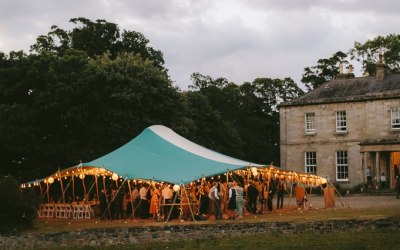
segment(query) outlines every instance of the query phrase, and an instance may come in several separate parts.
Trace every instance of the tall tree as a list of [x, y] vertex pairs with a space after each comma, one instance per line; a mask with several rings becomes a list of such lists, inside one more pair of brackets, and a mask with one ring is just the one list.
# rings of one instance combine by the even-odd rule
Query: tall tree
[[[192, 75], [193, 84], [190, 88], [194, 90], [188, 97], [190, 101], [194, 96], [199, 97], [216, 112], [218, 119], [218, 123], [214, 120], [212, 124], [224, 124], [224, 129], [213, 136], [214, 141], [218, 141], [218, 145], [224, 145], [221, 152], [240, 158], [254, 162], [266, 164], [273, 162], [279, 165], [279, 116], [277, 108], [278, 103], [282, 101], [286, 101], [299, 96], [304, 92], [289, 78], [282, 79], [259, 78], [250, 83], [245, 83], [239, 86], [231, 82], [224, 78], [213, 78], [196, 73]], [[192, 119], [194, 127], [200, 119]], [[193, 108], [199, 107], [198, 102]], [[208, 115], [212, 111], [206, 111]], [[217, 130], [214, 125], [213, 130]], [[223, 142], [229, 142], [227, 145]], [[207, 136], [203, 135], [200, 138]]]
[[373, 39], [366, 41], [365, 43], [355, 42], [354, 47], [350, 51], [351, 59], [355, 59], [363, 64], [363, 69], [371, 75], [375, 75], [376, 64], [378, 63], [380, 55], [383, 55], [385, 64], [387, 69], [390, 73], [400, 73], [400, 35], [391, 34], [385, 37], [383, 36], [379, 36]]
[[89, 57], [93, 58], [106, 52], [110, 53], [111, 58], [115, 58], [119, 53], [128, 52], [138, 53], [142, 58], [150, 60], [159, 68], [163, 69], [164, 61], [162, 52], [153, 48], [148, 45], [149, 41], [144, 35], [139, 32], [133, 31], [128, 31], [124, 30], [122, 34], [117, 24], [109, 22], [99, 19], [94, 22], [86, 18], [80, 17], [69, 20], [76, 26], [70, 31], [64, 30], [55, 25], [51, 26], [51, 31], [46, 35], [42, 35], [37, 38], [35, 44], [31, 46], [31, 50], [38, 53], [46, 51], [62, 56], [67, 50], [72, 48], [85, 51]]
[[88, 161], [114, 149], [127, 142], [144, 128], [153, 124], [163, 124], [169, 126], [176, 120], [175, 108], [179, 106], [179, 91], [172, 84], [166, 72], [155, 66], [152, 61], [142, 58], [138, 53], [120, 53], [114, 58], [107, 54], [90, 59], [85, 51], [74, 49], [67, 49], [62, 56], [44, 51], [39, 54], [26, 55], [20, 52], [13, 52], [8, 56], [0, 55], [0, 136], [1, 140], [0, 151], [4, 153], [0, 170], [3, 174], [10, 173], [24, 180], [39, 178], [56, 171], [58, 167], [64, 167], [76, 164], [81, 160]]
[[347, 58], [347, 54], [340, 51], [334, 53], [330, 58], [324, 59], [319, 59], [316, 66], [308, 67], [304, 68], [304, 73], [302, 76], [301, 82], [306, 86], [307, 90], [312, 90], [318, 87], [324, 83], [334, 79], [339, 72], [339, 65], [341, 64], [348, 63]]

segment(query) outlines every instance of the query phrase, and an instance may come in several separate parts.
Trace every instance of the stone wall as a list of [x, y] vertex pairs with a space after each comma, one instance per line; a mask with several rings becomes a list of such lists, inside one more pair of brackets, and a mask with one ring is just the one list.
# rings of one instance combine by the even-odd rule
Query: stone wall
[[[388, 145], [374, 145], [369, 148], [361, 149], [360, 143], [367, 140], [377, 141], [382, 140], [393, 140], [398, 141], [400, 137], [400, 131], [391, 129], [391, 108], [400, 106], [400, 101], [397, 99], [389, 99], [385, 100], [377, 100], [365, 102], [354, 102], [332, 103], [298, 106], [282, 106], [280, 109], [280, 168], [305, 172], [305, 152], [316, 152], [317, 156], [317, 175], [322, 176], [328, 176], [334, 180], [336, 179], [336, 160], [335, 155], [336, 151], [347, 151], [348, 167], [348, 181], [340, 180], [341, 184], [351, 186], [355, 186], [364, 183], [364, 172], [362, 160], [362, 152], [367, 151], [379, 151], [383, 152], [398, 151], [398, 144]], [[385, 172], [389, 178], [394, 179], [394, 172], [390, 177], [386, 167], [390, 162], [380, 162], [377, 167], [375, 161], [371, 158], [363, 165], [370, 166], [379, 178], [381, 172]], [[346, 111], [347, 132], [343, 133], [336, 133], [336, 111], [342, 111]], [[315, 133], [305, 133], [305, 113], [312, 112], [315, 114]]]
[[51, 233], [24, 233], [19, 235], [7, 236], [0, 236], [0, 249], [30, 249], [35, 248], [39, 249], [60, 247], [87, 246], [113, 246], [131, 244], [142, 244], [147, 242], [158, 241], [189, 240], [213, 237], [231, 237], [242, 235], [251, 235], [259, 233], [299, 234], [304, 233], [326, 234], [331, 232], [335, 232], [388, 230], [400, 231], [400, 218], [394, 219], [368, 220], [344, 220], [322, 221], [303, 223], [280, 222], [232, 223], [177, 225], [132, 227], [120, 228], [94, 229], [89, 229], [78, 231]]

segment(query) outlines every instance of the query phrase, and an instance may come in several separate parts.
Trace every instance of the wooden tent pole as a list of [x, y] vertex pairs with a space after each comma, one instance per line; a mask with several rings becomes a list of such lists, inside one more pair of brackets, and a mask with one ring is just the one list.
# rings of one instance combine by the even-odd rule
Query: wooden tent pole
[[50, 202], [49, 191], [49, 187], [48, 180], [46, 182], [47, 188], [47, 192], [46, 190], [47, 194], [47, 198], [49, 204]]
[[98, 180], [98, 176], [99, 175], [95, 174], [95, 181], [96, 189], [97, 199], [99, 202], [99, 195]]
[[132, 215], [130, 217], [131, 219], [133, 214], [134, 216], [134, 212], [135, 210], [132, 198], [132, 192], [131, 188], [130, 181], [128, 181], [128, 186], [130, 197], [130, 201], [131, 205]]
[[[191, 206], [191, 200], [190, 202], [189, 197], [186, 189], [183, 184], [184, 183], [179, 184], [181, 185], [181, 191], [183, 187], [183, 189], [184, 189], [187, 201], [188, 201], [188, 205], [192, 216], [193, 221], [197, 224], [197, 222], [194, 215], [193, 210]], [[181, 199], [181, 204], [183, 200], [184, 199]]]
[[65, 196], [64, 191], [63, 180], [61, 176], [60, 175], [60, 180], [62, 195], [62, 202], [65, 203]]
[[73, 198], [72, 196], [74, 203], [76, 201], [75, 196], [75, 186], [74, 182], [75, 176], [73, 175], [71, 176], [72, 180], [72, 188]]
[[85, 198], [87, 191], [86, 190], [85, 181], [84, 183], [84, 178], [80, 179], [82, 180], [82, 184], [84, 189], [84, 196]]
[[39, 182], [40, 194], [43, 195], [43, 189], [41, 185], [41, 182]]

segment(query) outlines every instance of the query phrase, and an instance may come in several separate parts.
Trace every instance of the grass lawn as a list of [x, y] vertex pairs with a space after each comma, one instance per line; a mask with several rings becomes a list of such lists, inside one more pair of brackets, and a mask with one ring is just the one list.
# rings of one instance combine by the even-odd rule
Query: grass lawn
[[121, 250], [126, 249], [219, 249], [223, 250], [230, 249], [235, 249], [239, 250], [248, 249], [334, 249], [347, 249], [351, 250], [360, 249], [399, 249], [400, 241], [399, 232], [344, 232], [323, 234], [258, 234], [251, 236], [246, 236], [235, 238], [214, 238], [198, 240], [193, 240], [169, 242], [155, 242], [143, 244], [103, 247], [89, 248], [91, 247], [73, 248], [74, 249], [115, 249], [117, 248]]
[[[388, 249], [400, 249], [400, 232], [383, 230], [374, 232], [368, 231], [340, 232], [328, 233], [324, 232], [314, 233], [284, 234], [272, 234], [260, 233], [238, 237], [223, 236], [205, 239], [177, 240], [169, 242], [153, 242], [93, 248], [87, 246], [80, 248], [75, 247], [66, 249], [192, 249], [307, 249], [377, 249], [381, 250]], [[369, 220], [394, 218], [398, 221], [400, 217], [400, 200], [390, 197], [355, 197], [349, 199], [345, 205], [337, 204], [336, 208], [323, 209], [315, 206], [306, 211], [299, 211], [294, 208], [281, 210], [256, 216], [248, 215], [241, 220], [228, 220], [216, 221], [212, 219], [205, 221], [197, 222], [197, 224], [211, 224], [253, 222], [290, 222], [297, 223], [318, 221], [351, 220]], [[28, 231], [35, 233], [47, 233], [64, 232], [97, 228], [135, 227], [140, 226], [164, 226], [164, 222], [155, 222], [151, 220], [118, 220], [110, 221], [84, 220], [42, 219], [36, 221], [34, 228]], [[170, 225], [178, 225], [193, 224], [193, 221], [183, 221], [175, 220], [167, 223]]]

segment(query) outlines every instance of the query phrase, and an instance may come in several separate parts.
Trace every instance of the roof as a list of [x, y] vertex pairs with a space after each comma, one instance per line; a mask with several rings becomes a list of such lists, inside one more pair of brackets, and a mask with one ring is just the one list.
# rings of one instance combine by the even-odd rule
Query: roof
[[90, 162], [84, 163], [83, 166], [93, 166], [106, 169], [112, 171], [125, 178], [132, 179], [140, 179], [169, 182], [170, 183], [181, 183], [186, 184], [201, 178], [225, 173], [229, 170], [234, 170], [246, 168], [249, 166], [260, 166], [260, 165], [237, 159], [224, 155], [206, 148], [194, 143], [179, 135], [167, 127], [159, 125], [155, 125], [145, 129], [140, 135], [114, 151]]
[[361, 101], [384, 99], [400, 98], [400, 74], [386, 75], [383, 81], [377, 81], [375, 76], [351, 78], [349, 79], [336, 79], [328, 82], [300, 97], [291, 101], [283, 103], [279, 106], [288, 106], [307, 105], [329, 103]]

